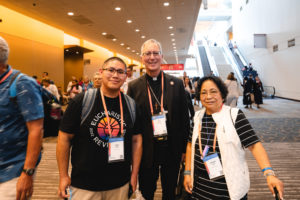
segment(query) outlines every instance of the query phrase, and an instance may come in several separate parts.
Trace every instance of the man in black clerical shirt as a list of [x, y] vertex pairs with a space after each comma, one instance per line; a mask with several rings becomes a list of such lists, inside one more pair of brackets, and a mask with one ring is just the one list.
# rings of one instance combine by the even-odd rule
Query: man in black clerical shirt
[[175, 191], [180, 163], [184, 157], [189, 129], [189, 119], [188, 110], [184, 87], [182, 80], [162, 72], [160, 67], [163, 58], [161, 44], [154, 39], [150, 39], [143, 44], [141, 49], [142, 61], [146, 68], [146, 74], [143, 76], [129, 83], [127, 94], [135, 99], [137, 105], [144, 117], [141, 119], [143, 140], [143, 152], [141, 166], [139, 174], [139, 184], [143, 197], [147, 200], [152, 200], [156, 189], [156, 184], [160, 173], [161, 179], [164, 200], [175, 200]]

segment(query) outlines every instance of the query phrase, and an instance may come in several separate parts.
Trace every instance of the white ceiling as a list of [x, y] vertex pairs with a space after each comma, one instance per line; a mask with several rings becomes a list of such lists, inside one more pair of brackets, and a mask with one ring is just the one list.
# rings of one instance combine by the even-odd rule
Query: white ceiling
[[[156, 39], [162, 43], [164, 57], [167, 63], [176, 63], [176, 59], [173, 46], [171, 39], [174, 38], [175, 40], [179, 63], [184, 63], [193, 34], [197, 18], [201, 3], [201, 0], [72, 0], [1, 0], [0, 4], [53, 26], [62, 30], [66, 33], [82, 39], [84, 39], [121, 54], [133, 59], [139, 60], [140, 59], [136, 52], [140, 52], [140, 47], [145, 40], [152, 38]], [[112, 35], [118, 40], [114, 42], [102, 35], [102, 31]], [[67, 16], [69, 11], [74, 12], [74, 16]], [[167, 1], [170, 3], [167, 7], [162, 4]], [[115, 11], [115, 7], [120, 7], [121, 11]], [[133, 22], [129, 24], [125, 22], [129, 19]], [[171, 20], [166, 19], [167, 16], [172, 16]], [[130, 46], [130, 50], [126, 50], [126, 46]], [[175, 27], [170, 31], [169, 26]], [[143, 35], [147, 37], [144, 39], [140, 38]], [[121, 47], [120, 43], [126, 43]], [[139, 28], [140, 32], [134, 30]], [[174, 36], [169, 35], [174, 32]], [[131, 50], [135, 50], [134, 54]]]

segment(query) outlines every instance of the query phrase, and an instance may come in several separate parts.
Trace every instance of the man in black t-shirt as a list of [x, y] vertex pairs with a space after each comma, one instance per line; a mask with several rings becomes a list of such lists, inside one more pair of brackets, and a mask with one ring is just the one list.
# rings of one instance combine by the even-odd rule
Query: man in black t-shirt
[[[88, 104], [85, 103], [88, 99], [84, 93], [77, 95], [69, 104], [61, 123], [57, 147], [57, 158], [60, 176], [60, 182], [58, 191], [60, 197], [65, 198], [72, 195], [72, 200], [90, 199], [119, 200], [128, 199], [129, 181], [134, 192], [137, 184], [137, 176], [141, 159], [142, 151], [142, 138], [140, 128], [140, 116], [139, 111], [134, 104], [128, 104], [128, 100], [135, 102], [124, 94], [120, 92], [120, 88], [126, 79], [126, 65], [123, 60], [117, 57], [111, 57], [105, 61], [100, 71], [102, 78], [102, 85], [100, 89], [93, 89], [95, 96]], [[72, 145], [71, 160], [72, 167], [71, 180], [68, 174], [68, 168], [70, 149]], [[87, 115], [85, 111], [86, 105], [92, 106]], [[70, 194], [66, 194], [65, 190], [70, 185]], [[129, 169], [132, 163], [132, 171]]]

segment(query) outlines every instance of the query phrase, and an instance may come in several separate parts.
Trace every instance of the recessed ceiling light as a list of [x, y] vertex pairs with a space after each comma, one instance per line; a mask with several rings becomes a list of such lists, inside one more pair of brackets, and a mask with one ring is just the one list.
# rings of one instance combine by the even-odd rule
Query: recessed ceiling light
[[75, 14], [73, 12], [69, 12], [67, 13], [69, 16], [73, 16]]
[[169, 26], [169, 29], [173, 29], [173, 26]]
[[136, 54], [139, 55], [138, 51]]
[[136, 50], [132, 50], [133, 54], [135, 51]]
[[177, 44], [173, 43], [173, 47], [174, 46]]
[[166, 18], [167, 20], [171, 20], [173, 18], [171, 16], [167, 16]]
[[169, 34], [172, 36], [174, 36], [174, 33]]
[[144, 35], [140, 37], [143, 39], [146, 37]]
[[129, 23], [132, 23], [132, 20], [128, 20], [125, 22]]
[[114, 38], [113, 37], [112, 41], [116, 41], [118, 39]]
[[125, 48], [129, 50], [131, 48], [129, 47]]
[[137, 29], [134, 31], [138, 32], [141, 30]]
[[173, 46], [174, 49], [176, 49], [176, 46]]
[[79, 54], [78, 50], [76, 53], [77, 54]]
[[68, 49], [64, 50], [67, 52], [70, 50]]
[[122, 9], [120, 7], [116, 7], [115, 9], [116, 11], [120, 11]]
[[175, 41], [174, 37], [171, 41]]
[[164, 2], [163, 5], [165, 6], [169, 6], [169, 2]]
[[102, 35], [107, 35], [107, 33], [105, 32], [103, 32]]
[[124, 46], [124, 43], [119, 44], [122, 46]]

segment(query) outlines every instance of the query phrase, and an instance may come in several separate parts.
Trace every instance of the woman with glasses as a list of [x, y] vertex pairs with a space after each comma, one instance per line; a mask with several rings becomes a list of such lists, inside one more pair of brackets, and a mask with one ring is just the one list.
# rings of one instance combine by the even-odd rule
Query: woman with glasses
[[251, 151], [267, 180], [267, 183], [273, 195], [275, 186], [279, 192], [281, 199], [283, 195], [283, 183], [276, 177], [269, 160], [266, 152], [251, 126], [241, 110], [224, 105], [225, 100], [228, 93], [226, 86], [220, 78], [215, 76], [209, 76], [201, 79], [199, 83], [200, 93], [200, 98], [203, 108], [195, 114], [194, 121], [194, 129], [189, 138], [186, 151], [186, 161], [184, 183], [185, 188], [187, 192], [191, 193], [191, 199], [218, 199], [245, 200], [250, 186], [249, 173], [245, 157], [245, 147]]

